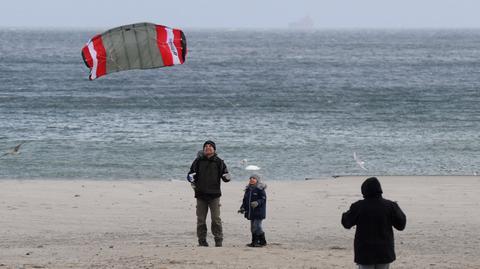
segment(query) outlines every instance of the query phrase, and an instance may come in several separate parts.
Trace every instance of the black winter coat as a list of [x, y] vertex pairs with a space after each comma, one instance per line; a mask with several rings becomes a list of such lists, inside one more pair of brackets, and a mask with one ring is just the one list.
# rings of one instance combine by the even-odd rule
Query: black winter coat
[[[244, 215], [248, 220], [261, 219], [266, 219], [266, 203], [267, 199], [265, 189], [266, 185], [260, 184], [255, 187], [247, 186], [245, 190], [244, 196], [241, 208], [245, 209]], [[258, 201], [258, 206], [254, 209], [250, 204], [254, 201]]]
[[191, 166], [188, 174], [197, 173], [194, 177], [195, 193], [195, 197], [208, 200], [209, 199], [219, 197], [221, 196], [221, 191], [220, 187], [221, 183], [221, 180], [228, 182], [229, 180], [221, 177], [223, 176], [221, 175], [228, 174], [228, 170], [223, 160], [217, 156], [217, 154], [208, 159], [202, 152], [199, 152], [198, 156], [193, 162]]
[[398, 230], [403, 230], [406, 225], [406, 217], [396, 202], [385, 199], [381, 196], [382, 191], [378, 179], [370, 180], [370, 177], [362, 186], [362, 192], [364, 196], [364, 200], [358, 201], [352, 204], [349, 210], [342, 215], [342, 225], [348, 229], [356, 225], [356, 229], [354, 243], [354, 259], [355, 263], [364, 265], [375, 264], [383, 264], [393, 262], [396, 258], [394, 247], [394, 236], [392, 226]]

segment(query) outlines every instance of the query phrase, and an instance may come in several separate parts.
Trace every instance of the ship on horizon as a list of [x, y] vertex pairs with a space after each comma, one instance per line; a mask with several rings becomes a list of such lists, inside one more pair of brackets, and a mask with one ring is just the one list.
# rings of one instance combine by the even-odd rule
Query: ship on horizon
[[294, 29], [313, 29], [314, 27], [314, 22], [312, 18], [308, 15], [296, 21], [289, 23], [289, 28]]

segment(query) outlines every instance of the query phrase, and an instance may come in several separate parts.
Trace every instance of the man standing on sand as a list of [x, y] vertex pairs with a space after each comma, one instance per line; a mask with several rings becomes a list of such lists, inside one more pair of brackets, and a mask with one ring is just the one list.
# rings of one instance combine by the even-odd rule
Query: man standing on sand
[[186, 179], [191, 183], [194, 190], [197, 203], [196, 207], [197, 223], [197, 234], [199, 246], [203, 246], [208, 247], [208, 243], [206, 239], [207, 235], [207, 230], [206, 219], [209, 207], [211, 218], [211, 229], [214, 236], [216, 247], [222, 247], [223, 237], [222, 222], [220, 216], [220, 201], [221, 191], [220, 187], [221, 181], [228, 182], [232, 179], [223, 160], [218, 157], [216, 153], [216, 146], [213, 141], [209, 140], [203, 144], [203, 151], [198, 152], [198, 156], [193, 162]]
[[406, 217], [396, 202], [382, 198], [382, 191], [380, 183], [376, 177], [370, 177], [362, 184], [361, 189], [364, 199], [356, 202], [352, 204], [347, 212], [343, 213], [341, 223], [347, 230], [356, 225], [356, 229], [354, 243], [354, 260], [358, 265], [358, 269], [388, 269], [391, 262], [396, 259], [394, 248], [394, 238], [392, 226], [398, 230], [403, 230], [406, 225]]

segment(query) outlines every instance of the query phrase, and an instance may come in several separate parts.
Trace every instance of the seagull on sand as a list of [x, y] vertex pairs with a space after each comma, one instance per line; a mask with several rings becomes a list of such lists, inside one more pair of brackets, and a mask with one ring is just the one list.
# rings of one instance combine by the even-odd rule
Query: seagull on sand
[[362, 161], [357, 157], [356, 152], [353, 152], [353, 157], [359, 167], [366, 171], [367, 171], [367, 170], [364, 165], [365, 163], [366, 162]]
[[247, 165], [248, 161], [247, 159], [243, 159], [242, 161], [241, 159], [241, 164], [245, 166], [245, 170], [254, 171], [255, 171], [262, 169], [258, 166], [254, 165]]
[[0, 158], [5, 156], [8, 155], [14, 155], [19, 154], [19, 152], [21, 145], [22, 145], [26, 142], [23, 142], [17, 145], [9, 151], [1, 155], [0, 154]]

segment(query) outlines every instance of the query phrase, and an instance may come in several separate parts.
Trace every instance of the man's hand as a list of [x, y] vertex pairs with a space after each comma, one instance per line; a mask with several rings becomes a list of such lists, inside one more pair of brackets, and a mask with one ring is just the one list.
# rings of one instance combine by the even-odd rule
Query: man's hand
[[231, 175], [228, 173], [226, 173], [222, 175], [222, 179], [224, 182], [228, 182], [231, 181]]
[[190, 173], [192, 174], [188, 174], [187, 177], [187, 181], [189, 181], [191, 183], [195, 182], [195, 178], [194, 178], [196, 174], [197, 173]]
[[237, 213], [242, 214], [246, 213], [245, 212], [245, 210], [242, 206], [237, 212]]
[[259, 204], [257, 201], [254, 201], [250, 203], [250, 205], [252, 208], [256, 208]]

